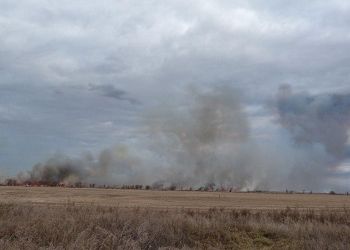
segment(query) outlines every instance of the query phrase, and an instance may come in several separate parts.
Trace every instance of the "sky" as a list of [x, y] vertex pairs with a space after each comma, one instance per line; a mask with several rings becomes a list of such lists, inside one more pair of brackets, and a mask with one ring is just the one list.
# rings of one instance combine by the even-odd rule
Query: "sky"
[[[0, 0], [0, 174], [13, 175], [24, 169], [29, 169], [36, 163], [44, 160], [57, 153], [75, 157], [87, 151], [94, 153], [119, 144], [140, 148], [145, 137], [146, 116], [159, 106], [175, 106], [186, 100], [186, 93], [192, 88], [214, 88], [218, 86], [230, 86], [242, 95], [242, 105], [250, 122], [252, 138], [266, 138], [259, 143], [265, 143], [282, 129], [269, 105], [276, 95], [280, 85], [288, 86], [297, 92], [315, 95], [346, 93], [350, 92], [350, 2], [345, 0], [318, 1], [314, 0], [279, 1], [213, 0], [143, 1], [129, 0], [78, 1]], [[345, 159], [341, 164], [341, 183], [347, 183], [348, 166]]]

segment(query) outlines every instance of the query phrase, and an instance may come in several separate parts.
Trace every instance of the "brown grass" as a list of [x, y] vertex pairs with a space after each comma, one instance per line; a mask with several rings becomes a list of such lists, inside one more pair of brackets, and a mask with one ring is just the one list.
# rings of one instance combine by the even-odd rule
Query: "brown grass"
[[321, 195], [254, 194], [235, 193], [173, 192], [89, 189], [0, 187], [0, 249], [350, 249], [350, 212], [348, 196]]
[[73, 188], [43, 187], [6, 187], [0, 187], [0, 201], [10, 203], [15, 203], [56, 204], [61, 205], [71, 201], [76, 204], [89, 205], [129, 207], [142, 207], [162, 209], [173, 209], [182, 208], [203, 209], [205, 210], [213, 207], [229, 209], [283, 209], [287, 207], [292, 207], [310, 209], [335, 209], [350, 208], [350, 196], [342, 195], [314, 194], [254, 193], [238, 193], [179, 191], [158, 191], [136, 190]]
[[0, 204], [0, 249], [145, 249], [291, 249], [350, 249], [350, 210], [345, 209], [339, 213], [331, 210], [317, 211], [310, 210], [302, 211], [295, 209], [273, 210], [230, 210], [210, 209], [206, 211], [187, 209], [168, 210], [158, 211], [147, 208], [139, 208], [125, 209], [113, 207], [107, 207], [67, 204], [63, 206], [45, 205], [47, 206], [8, 204]]

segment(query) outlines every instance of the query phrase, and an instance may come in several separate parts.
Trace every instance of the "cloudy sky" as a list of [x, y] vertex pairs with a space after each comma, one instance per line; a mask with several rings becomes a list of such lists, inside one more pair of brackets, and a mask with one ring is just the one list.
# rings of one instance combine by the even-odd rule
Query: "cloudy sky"
[[75, 156], [86, 151], [94, 152], [118, 144], [134, 145], [144, 136], [142, 131], [144, 115], [158, 105], [174, 105], [184, 97], [189, 86], [204, 87], [228, 85], [240, 91], [244, 97], [244, 107], [250, 118], [254, 137], [264, 136], [275, 129], [276, 125], [266, 105], [275, 94], [281, 84], [288, 84], [295, 90], [313, 94], [350, 92], [350, 2], [345, 0], [319, 1], [314, 0], [274, 1], [243, 0], [169, 1], [110, 0], [98, 1], [83, 0], [79, 1], [0, 0], [0, 172], [9, 175], [25, 169], [57, 152]]

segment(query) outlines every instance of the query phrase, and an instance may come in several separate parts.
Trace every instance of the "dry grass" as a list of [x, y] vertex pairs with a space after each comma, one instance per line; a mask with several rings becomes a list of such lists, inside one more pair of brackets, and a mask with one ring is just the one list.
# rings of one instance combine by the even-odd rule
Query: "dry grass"
[[302, 211], [295, 209], [273, 210], [228, 210], [212, 209], [206, 211], [183, 209], [157, 211], [149, 208], [137, 208], [127, 209], [112, 207], [88, 206], [77, 206], [73, 204], [67, 204], [63, 206], [45, 205], [41, 206], [35, 205], [0, 204], [0, 249], [161, 249], [304, 249], [350, 249], [350, 210], [345, 209], [339, 213], [331, 210], [317, 211], [310, 210]]
[[213, 207], [229, 209], [283, 209], [287, 207], [293, 207], [311, 209], [335, 209], [350, 208], [350, 196], [342, 195], [314, 194], [292, 194], [278, 193], [274, 194], [262, 193], [233, 193], [211, 192], [167, 191], [126, 190], [110, 189], [63, 188], [51, 187], [3, 187], [0, 187], [0, 201], [10, 203], [28, 204], [28, 202], [38, 204], [57, 204], [61, 205], [70, 202], [83, 205], [91, 205], [129, 207], [142, 207], [162, 209], [173, 209], [182, 208], [203, 209], [205, 210]]
[[199, 192], [122, 190], [12, 187], [0, 187], [0, 249], [350, 249], [350, 197], [333, 195], [238, 193], [217, 193]]

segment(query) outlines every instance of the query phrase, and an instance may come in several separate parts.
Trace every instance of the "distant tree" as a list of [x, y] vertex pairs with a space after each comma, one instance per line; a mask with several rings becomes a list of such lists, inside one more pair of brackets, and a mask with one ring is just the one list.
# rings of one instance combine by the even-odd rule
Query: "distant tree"
[[83, 184], [80, 182], [76, 182], [74, 185], [74, 187], [78, 188], [82, 188]]
[[17, 184], [17, 180], [15, 179], [7, 179], [5, 183], [6, 183], [7, 186], [16, 186]]

